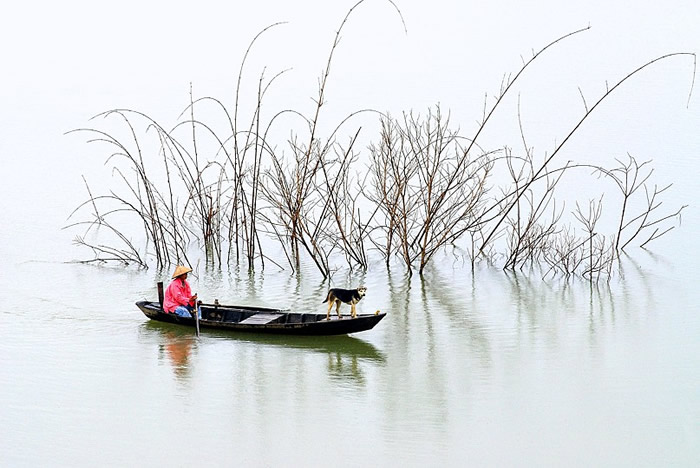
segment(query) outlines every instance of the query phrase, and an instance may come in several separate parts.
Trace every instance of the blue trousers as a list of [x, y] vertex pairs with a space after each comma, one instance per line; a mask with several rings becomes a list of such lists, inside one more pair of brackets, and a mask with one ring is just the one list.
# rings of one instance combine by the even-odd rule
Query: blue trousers
[[[174, 313], [179, 316], [184, 317], [190, 318], [193, 317], [191, 313], [194, 309], [194, 307], [190, 306], [179, 306], [175, 309]], [[201, 310], [202, 309], [198, 308], [198, 315], [200, 319], [202, 318], [201, 314]]]

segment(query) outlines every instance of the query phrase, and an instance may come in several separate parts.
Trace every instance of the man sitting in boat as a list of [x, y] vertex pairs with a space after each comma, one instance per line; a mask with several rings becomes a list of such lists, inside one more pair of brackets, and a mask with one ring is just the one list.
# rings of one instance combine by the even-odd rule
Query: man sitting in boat
[[[192, 295], [190, 286], [187, 280], [188, 273], [193, 270], [188, 267], [178, 265], [175, 270], [172, 276], [173, 280], [167, 288], [164, 294], [163, 309], [165, 313], [173, 313], [179, 316], [186, 317], [193, 317], [192, 313], [195, 309], [197, 299], [197, 295]], [[201, 319], [201, 311], [199, 311], [199, 316]]]

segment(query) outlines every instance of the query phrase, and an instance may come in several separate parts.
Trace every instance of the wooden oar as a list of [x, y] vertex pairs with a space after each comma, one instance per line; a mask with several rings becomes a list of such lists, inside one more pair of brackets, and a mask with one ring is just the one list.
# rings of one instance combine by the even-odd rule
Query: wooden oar
[[195, 301], [195, 307], [194, 311], [196, 324], [196, 335], [198, 338], [200, 333], [199, 320], [199, 304], [201, 304], [201, 301]]

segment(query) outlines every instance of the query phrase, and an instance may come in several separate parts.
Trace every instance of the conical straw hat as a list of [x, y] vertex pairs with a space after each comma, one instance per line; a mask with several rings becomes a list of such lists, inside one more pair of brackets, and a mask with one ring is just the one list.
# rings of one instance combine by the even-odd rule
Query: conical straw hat
[[176, 278], [184, 274], [191, 272], [192, 270], [191, 268], [184, 266], [178, 265], [175, 270], [172, 276], [172, 278]]

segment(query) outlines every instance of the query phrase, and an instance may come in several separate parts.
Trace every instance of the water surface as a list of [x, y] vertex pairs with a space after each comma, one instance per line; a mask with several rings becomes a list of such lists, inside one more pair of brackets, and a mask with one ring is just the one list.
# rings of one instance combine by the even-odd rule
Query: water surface
[[[625, 260], [625, 272], [608, 283], [550, 282], [495, 270], [433, 269], [422, 279], [380, 269], [364, 277], [370, 291], [360, 310], [382, 309], [390, 314], [372, 331], [345, 337], [273, 337], [204, 331], [198, 339], [188, 328], [149, 322], [132, 303], [137, 299], [154, 297], [157, 273], [54, 263], [16, 262], [2, 280], [14, 293], [3, 302], [0, 355], [3, 396], [3, 459], [9, 466], [46, 464], [67, 465], [99, 463], [112, 465], [175, 464], [325, 465], [330, 460], [339, 465], [459, 465], [475, 460], [487, 465], [540, 464], [644, 466], [692, 465], [698, 458], [698, 337], [697, 292], [677, 277], [680, 258], [669, 267], [642, 255], [642, 261]], [[291, 299], [293, 308], [324, 308], [313, 280], [291, 280], [286, 272], [251, 276], [230, 274], [192, 279], [197, 287], [210, 282], [220, 287], [200, 291], [227, 301], [280, 304]]]

